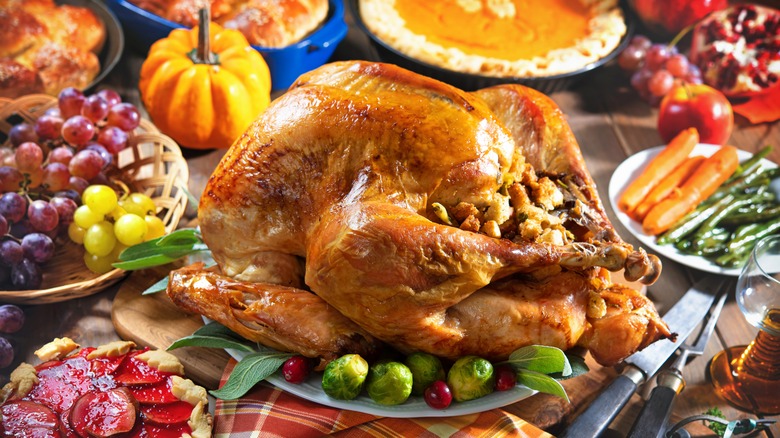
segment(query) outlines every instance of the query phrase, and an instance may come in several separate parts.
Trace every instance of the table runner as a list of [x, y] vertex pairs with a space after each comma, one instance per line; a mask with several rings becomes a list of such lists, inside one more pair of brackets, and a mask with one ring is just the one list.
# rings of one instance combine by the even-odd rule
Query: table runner
[[[243, 397], [236, 400], [217, 400], [215, 409], [214, 434], [215, 438], [296, 437], [304, 438], [328, 435], [339, 437], [504, 437], [548, 437], [552, 436], [514, 415], [500, 409], [495, 409], [477, 414], [440, 418], [390, 418], [329, 407], [300, 398], [263, 381]], [[232, 358], [223, 373], [220, 386], [224, 384], [237, 362]]]

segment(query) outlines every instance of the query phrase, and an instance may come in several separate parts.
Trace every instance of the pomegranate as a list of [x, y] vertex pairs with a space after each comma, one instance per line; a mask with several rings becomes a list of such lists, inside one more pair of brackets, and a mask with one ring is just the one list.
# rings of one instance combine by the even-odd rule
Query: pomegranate
[[726, 9], [712, 13], [696, 25], [693, 32], [690, 55], [691, 61], [701, 69], [704, 82], [730, 97], [747, 96], [762, 93], [778, 84], [780, 76], [780, 10], [753, 4], [737, 4]]

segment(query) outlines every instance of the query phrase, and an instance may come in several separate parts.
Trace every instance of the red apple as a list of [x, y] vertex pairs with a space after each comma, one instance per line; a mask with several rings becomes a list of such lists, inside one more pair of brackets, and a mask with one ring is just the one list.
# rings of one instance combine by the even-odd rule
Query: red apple
[[659, 30], [663, 33], [674, 35], [703, 18], [711, 12], [725, 8], [728, 4], [728, 0], [632, 0], [631, 5], [644, 24], [653, 30]]
[[701, 142], [722, 145], [726, 143], [730, 136], [733, 128], [733, 113], [731, 105], [725, 95], [714, 88], [701, 84], [682, 84], [673, 88], [661, 101], [658, 118], [658, 130], [663, 140], [667, 143], [680, 132], [686, 128], [693, 127], [697, 128]]

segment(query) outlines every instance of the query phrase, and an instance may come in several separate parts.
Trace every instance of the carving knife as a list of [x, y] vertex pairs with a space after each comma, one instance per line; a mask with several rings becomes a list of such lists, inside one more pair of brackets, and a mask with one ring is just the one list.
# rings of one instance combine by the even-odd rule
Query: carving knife
[[719, 276], [710, 275], [693, 285], [662, 318], [677, 335], [676, 342], [666, 340], [655, 342], [643, 350], [634, 354], [625, 360], [625, 369], [567, 428], [558, 438], [598, 437], [608, 426], [636, 391], [638, 387], [652, 377], [664, 364], [691, 333], [708, 312], [723, 281]]

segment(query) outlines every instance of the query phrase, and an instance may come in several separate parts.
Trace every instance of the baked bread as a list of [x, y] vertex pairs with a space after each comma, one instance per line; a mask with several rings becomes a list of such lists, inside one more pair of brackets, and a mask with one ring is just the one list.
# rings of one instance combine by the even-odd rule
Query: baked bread
[[0, 429], [8, 436], [77, 436], [82, 437], [133, 436], [199, 438], [211, 437], [212, 418], [208, 411], [208, 402], [206, 390], [183, 377], [183, 366], [176, 357], [167, 352], [145, 348], [137, 349], [134, 343], [126, 341], [115, 341], [99, 347], [79, 349], [79, 345], [69, 338], [58, 338], [40, 348], [35, 353], [43, 363], [35, 366], [23, 362], [10, 374], [10, 382], [0, 390]]
[[212, 20], [226, 28], [236, 29], [243, 33], [250, 44], [266, 47], [284, 47], [299, 41], [315, 29], [325, 20], [328, 10], [328, 0], [287, 0], [283, 1], [273, 0], [131, 0], [135, 5], [162, 17], [189, 27], [194, 27], [198, 22], [198, 10], [210, 4]]
[[105, 42], [106, 34], [105, 24], [90, 9], [67, 5], [57, 5], [51, 0], [0, 0], [0, 97], [14, 98], [34, 92], [40, 92], [56, 95], [65, 87], [85, 88], [100, 73], [100, 64], [97, 55]]

